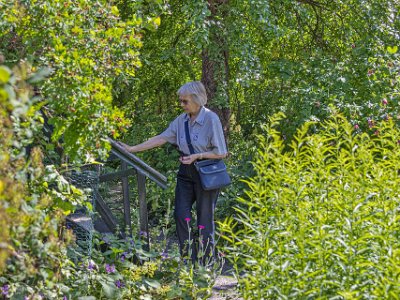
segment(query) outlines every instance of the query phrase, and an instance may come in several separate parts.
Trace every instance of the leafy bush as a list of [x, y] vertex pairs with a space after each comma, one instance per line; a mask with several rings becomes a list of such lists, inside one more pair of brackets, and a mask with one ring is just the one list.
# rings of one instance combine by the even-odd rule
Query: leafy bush
[[64, 232], [61, 225], [64, 214], [69, 212], [77, 204], [82, 204], [85, 200], [81, 191], [71, 187], [53, 166], [44, 166], [42, 162], [43, 154], [40, 147], [34, 147], [30, 152], [26, 153], [27, 146], [32, 142], [42, 127], [43, 120], [38, 112], [42, 99], [33, 97], [33, 88], [27, 83], [41, 79], [40, 73], [34, 74], [28, 64], [22, 64], [15, 67], [12, 71], [5, 67], [0, 67], [0, 131], [1, 135], [0, 160], [0, 217], [2, 224], [0, 231], [1, 236], [0, 285], [3, 290], [3, 295], [13, 295], [20, 298], [27, 296], [37, 297], [41, 294], [47, 297], [52, 298], [63, 295], [65, 287], [62, 283], [62, 273], [69, 268], [69, 261], [66, 255], [66, 246], [74, 239], [70, 232]]
[[124, 131], [129, 122], [124, 118], [123, 112], [112, 105], [112, 95], [125, 82], [132, 79], [141, 64], [138, 58], [143, 28], [156, 28], [160, 21], [157, 17], [143, 19], [142, 16], [132, 14], [126, 21], [122, 20], [118, 8], [108, 1], [56, 1], [15, 1], [0, 3], [0, 16], [2, 17], [0, 39], [0, 53], [4, 54], [6, 64], [13, 65], [21, 59], [28, 60], [37, 70], [46, 67], [51, 75], [41, 87], [40, 93], [46, 101], [46, 111], [54, 128], [53, 140], [63, 139], [64, 150], [71, 160], [83, 161], [92, 160], [99, 156], [104, 158], [110, 148], [106, 140], [108, 136], [117, 137], [121, 131]]
[[400, 240], [399, 205], [400, 133], [392, 120], [380, 123], [374, 135], [356, 133], [347, 119], [334, 112], [326, 122], [319, 124], [319, 133], [310, 133], [310, 127], [317, 124], [308, 122], [297, 131], [289, 150], [285, 150], [284, 142], [277, 128], [284, 119], [281, 115], [275, 116], [270, 126], [264, 128], [265, 134], [259, 136], [259, 151], [254, 162], [256, 175], [247, 181], [248, 189], [246, 196], [239, 199], [241, 205], [236, 208], [238, 216], [226, 220], [222, 226], [224, 237], [232, 242], [230, 257], [239, 273], [244, 267], [245, 275], [239, 278], [239, 285], [245, 299], [399, 299], [400, 285], [398, 279], [400, 272]]

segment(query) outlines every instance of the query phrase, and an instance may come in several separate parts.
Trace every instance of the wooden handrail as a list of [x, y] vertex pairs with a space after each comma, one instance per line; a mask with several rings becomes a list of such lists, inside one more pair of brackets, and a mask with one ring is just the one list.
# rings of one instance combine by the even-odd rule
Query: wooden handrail
[[145, 163], [139, 158], [133, 154], [127, 151], [117, 142], [110, 138], [109, 137], [109, 141], [112, 147], [111, 152], [113, 154], [126, 163], [142, 173], [144, 175], [149, 178], [161, 187], [161, 188], [166, 189], [167, 187], [167, 178], [163, 175]]

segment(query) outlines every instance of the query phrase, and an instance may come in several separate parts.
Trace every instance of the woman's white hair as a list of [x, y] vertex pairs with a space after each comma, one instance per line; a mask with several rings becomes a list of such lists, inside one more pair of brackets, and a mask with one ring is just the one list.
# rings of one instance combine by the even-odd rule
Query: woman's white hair
[[177, 93], [180, 96], [190, 96], [192, 100], [196, 103], [201, 106], [204, 106], [207, 102], [207, 97], [206, 90], [202, 82], [198, 81], [192, 81], [194, 82], [189, 82], [180, 87], [180, 88]]

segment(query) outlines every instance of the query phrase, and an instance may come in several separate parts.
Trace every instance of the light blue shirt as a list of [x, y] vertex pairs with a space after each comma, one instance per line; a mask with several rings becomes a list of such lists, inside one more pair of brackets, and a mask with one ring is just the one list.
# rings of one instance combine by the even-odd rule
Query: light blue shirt
[[217, 114], [208, 109], [203, 106], [200, 111], [196, 119], [191, 123], [190, 118], [186, 112], [178, 116], [175, 120], [171, 122], [169, 126], [160, 136], [166, 139], [170, 143], [178, 146], [178, 149], [185, 154], [189, 156], [190, 152], [186, 141], [185, 130], [185, 122], [189, 119], [189, 131], [192, 145], [194, 149], [195, 153], [212, 152], [218, 155], [223, 155], [227, 154], [227, 150], [221, 122]]

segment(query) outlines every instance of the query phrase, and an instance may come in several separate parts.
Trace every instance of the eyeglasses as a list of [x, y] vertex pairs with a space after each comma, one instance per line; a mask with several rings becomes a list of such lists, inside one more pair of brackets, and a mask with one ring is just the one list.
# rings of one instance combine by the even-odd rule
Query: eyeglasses
[[184, 104], [182, 105], [187, 105], [189, 102], [189, 100], [183, 99], [179, 99], [180, 103]]

